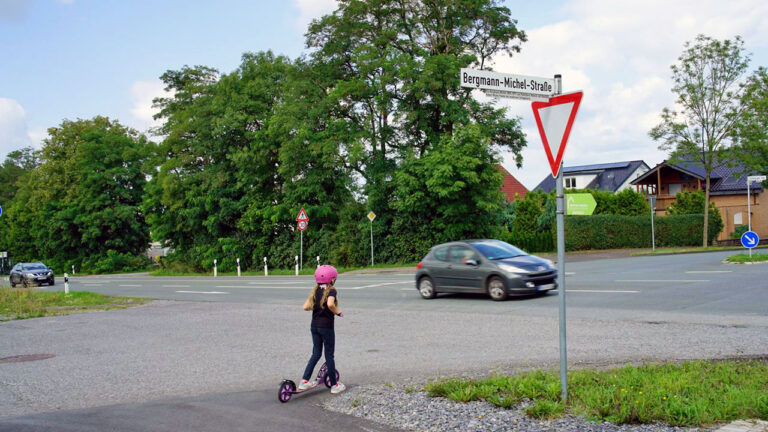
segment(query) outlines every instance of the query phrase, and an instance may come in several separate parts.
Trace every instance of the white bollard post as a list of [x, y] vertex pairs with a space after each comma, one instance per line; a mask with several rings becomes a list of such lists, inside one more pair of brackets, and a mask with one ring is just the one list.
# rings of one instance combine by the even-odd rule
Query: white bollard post
[[298, 256], [295, 256], [295, 263], [296, 261], [295, 268], [295, 273], [297, 277], [299, 274], [299, 269]]
[[317, 263], [317, 267], [321, 266], [320, 265], [320, 257], [318, 256], [316, 257]]
[[240, 260], [241, 259], [237, 258], [237, 271], [238, 277], [241, 277], [241, 273]]
[[214, 262], [214, 277], [217, 277], [217, 259], [214, 259], [213, 264]]
[[72, 271], [72, 275], [75, 275], [75, 268], [73, 264], [71, 267]]
[[69, 295], [69, 291], [68, 274], [66, 273], [64, 273], [64, 281], [65, 281], [64, 285], [65, 291], [65, 295]]
[[265, 276], [268, 276], [267, 258], [268, 257], [265, 257], [263, 258], [264, 264], [264, 272]]

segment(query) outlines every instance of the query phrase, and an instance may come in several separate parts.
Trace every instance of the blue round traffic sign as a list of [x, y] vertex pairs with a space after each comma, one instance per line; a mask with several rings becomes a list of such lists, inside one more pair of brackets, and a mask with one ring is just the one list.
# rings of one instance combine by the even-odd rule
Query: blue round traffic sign
[[753, 248], [757, 246], [759, 242], [759, 236], [755, 232], [749, 231], [745, 231], [741, 237], [741, 241], [742, 245], [746, 248]]

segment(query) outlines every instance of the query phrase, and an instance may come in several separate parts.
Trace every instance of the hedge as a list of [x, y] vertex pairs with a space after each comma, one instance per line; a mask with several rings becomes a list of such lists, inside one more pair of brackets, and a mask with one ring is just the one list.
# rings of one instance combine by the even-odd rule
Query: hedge
[[[566, 216], [565, 221], [565, 246], [567, 251], [594, 249], [641, 248], [651, 247], [651, 222], [649, 216], [591, 215], [593, 216]], [[670, 215], [654, 217], [656, 246], [663, 247], [688, 246], [696, 246], [701, 245], [701, 237], [703, 229], [703, 215]], [[708, 234], [710, 244], [719, 235], [713, 229]]]
[[539, 252], [550, 252], [555, 250], [555, 244], [553, 235], [550, 231], [542, 232], [513, 232], [515, 231], [502, 234], [502, 240], [530, 253]]

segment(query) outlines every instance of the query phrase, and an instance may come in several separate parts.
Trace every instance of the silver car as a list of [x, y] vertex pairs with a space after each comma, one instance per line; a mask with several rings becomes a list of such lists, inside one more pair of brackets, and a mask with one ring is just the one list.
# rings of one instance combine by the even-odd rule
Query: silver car
[[527, 253], [503, 241], [489, 239], [452, 242], [433, 247], [417, 266], [416, 286], [421, 296], [426, 299], [432, 299], [439, 293], [487, 293], [493, 300], [500, 301], [511, 295], [531, 295], [544, 293], [557, 288], [557, 269], [551, 261]]

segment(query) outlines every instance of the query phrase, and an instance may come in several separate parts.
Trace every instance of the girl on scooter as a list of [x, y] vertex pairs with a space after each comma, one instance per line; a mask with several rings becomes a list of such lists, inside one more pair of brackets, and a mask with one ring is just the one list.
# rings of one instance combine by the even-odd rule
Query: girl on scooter
[[298, 391], [303, 391], [313, 388], [318, 384], [317, 380], [310, 381], [314, 369], [321, 356], [324, 346], [327, 369], [327, 374], [330, 378], [332, 394], [337, 394], [345, 390], [345, 384], [336, 381], [336, 374], [334, 358], [335, 343], [334, 320], [335, 315], [343, 316], [338, 305], [337, 292], [334, 286], [339, 272], [331, 265], [322, 265], [317, 268], [314, 275], [316, 283], [303, 306], [303, 310], [312, 311], [311, 332], [313, 343], [313, 352], [308, 362], [301, 382], [298, 387]]

